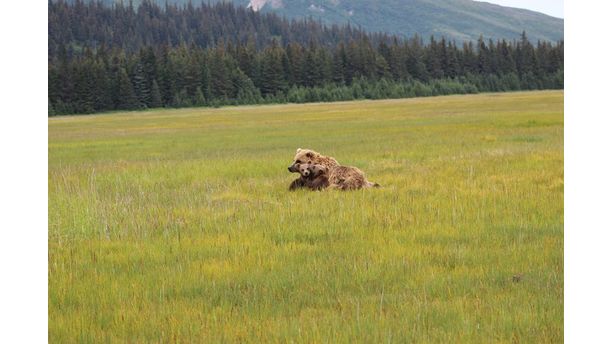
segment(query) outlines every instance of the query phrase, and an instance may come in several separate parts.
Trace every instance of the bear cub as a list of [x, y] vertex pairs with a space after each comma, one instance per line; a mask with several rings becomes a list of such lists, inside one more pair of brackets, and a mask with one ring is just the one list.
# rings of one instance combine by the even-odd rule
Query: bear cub
[[292, 182], [289, 188], [290, 190], [294, 190], [301, 187], [306, 187], [312, 190], [321, 190], [326, 188], [329, 186], [328, 171], [326, 166], [316, 164], [306, 163], [304, 164], [300, 164], [297, 166], [300, 177]]
[[308, 176], [305, 186], [313, 190], [321, 190], [327, 188], [329, 185], [328, 168], [322, 165], [314, 164], [309, 164], [308, 169]]

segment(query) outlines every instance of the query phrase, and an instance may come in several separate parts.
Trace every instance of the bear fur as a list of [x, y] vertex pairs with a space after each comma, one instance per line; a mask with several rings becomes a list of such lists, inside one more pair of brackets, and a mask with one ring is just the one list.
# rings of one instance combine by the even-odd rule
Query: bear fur
[[302, 164], [298, 164], [297, 166], [297, 170], [300, 174], [300, 177], [292, 182], [289, 187], [290, 192], [291, 191], [304, 187], [308, 187], [308, 183], [310, 178], [311, 170], [311, 164], [309, 163], [304, 163]]
[[306, 180], [302, 177], [300, 177], [292, 182], [289, 187], [289, 191], [293, 191], [300, 188], [306, 187]]
[[327, 172], [328, 168], [322, 165], [311, 165], [308, 169], [310, 172], [310, 177], [306, 186], [312, 190], [323, 190], [329, 186], [329, 176]]
[[308, 188], [312, 190], [319, 190], [327, 188], [329, 184], [327, 172], [328, 170], [325, 166], [307, 163], [298, 165], [298, 170], [300, 174], [300, 177], [292, 182], [288, 189], [292, 191], [304, 187]]
[[[327, 169], [326, 175], [329, 183], [329, 187], [342, 190], [352, 190], [373, 187], [377, 187], [380, 185], [368, 181], [364, 173], [356, 167], [348, 166], [342, 166], [332, 157], [328, 157], [309, 149], [304, 149], [298, 148], [292, 164], [287, 168], [291, 172], [299, 172], [300, 164], [306, 164], [321, 165]], [[293, 182], [290, 187], [298, 188], [301, 187], [307, 187], [306, 182], [302, 183], [298, 181], [303, 177]]]
[[[308, 171], [306, 184], [305, 186], [312, 190], [321, 190], [327, 188], [329, 185], [328, 172], [328, 168], [322, 165], [313, 164], [309, 164], [307, 170]], [[303, 177], [302, 169], [300, 166], [300, 172]]]
[[311, 150], [298, 148], [295, 155], [293, 163], [289, 167], [289, 172], [295, 173], [300, 171], [298, 169], [300, 164], [312, 163], [314, 164], [322, 165], [330, 169], [340, 165], [333, 157], [328, 157], [321, 155], [321, 154]]

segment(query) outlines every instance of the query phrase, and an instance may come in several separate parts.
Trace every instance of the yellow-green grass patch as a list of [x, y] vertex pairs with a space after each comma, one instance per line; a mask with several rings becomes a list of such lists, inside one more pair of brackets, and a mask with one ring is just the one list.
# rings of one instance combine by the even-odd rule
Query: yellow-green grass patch
[[[544, 91], [376, 101], [146, 111], [49, 119], [49, 338], [51, 342], [441, 342], [563, 342], [563, 91]], [[297, 147], [310, 148], [336, 158], [340, 163], [359, 167], [383, 188], [346, 192], [287, 192], [288, 185], [297, 175], [286, 171]]]

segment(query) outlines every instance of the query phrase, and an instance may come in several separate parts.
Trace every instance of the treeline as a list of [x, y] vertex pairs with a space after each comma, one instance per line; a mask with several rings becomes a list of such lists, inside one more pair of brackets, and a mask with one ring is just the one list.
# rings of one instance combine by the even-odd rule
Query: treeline
[[[49, 3], [49, 40], [59, 24], [51, 24], [51, 18], [65, 22], [67, 27], [62, 34], [53, 34], [54, 43], [49, 48], [49, 115], [166, 107], [209, 106], [288, 102], [305, 102], [409, 97], [511, 90], [563, 88], [563, 43], [530, 43], [525, 34], [516, 41], [481, 41], [459, 45], [454, 42], [431, 39], [425, 45], [418, 36], [408, 40], [380, 34], [373, 35], [348, 27], [330, 29], [312, 21], [289, 22], [274, 15], [264, 15], [226, 4], [160, 8], [156, 5], [146, 2], [136, 9], [122, 6], [106, 7], [96, 3], [86, 4], [77, 1], [73, 6], [63, 3]], [[164, 29], [164, 25], [151, 25], [172, 33], [164, 39], [138, 40], [140, 30], [152, 27], [139, 22], [159, 23], [158, 16], [184, 24]], [[204, 41], [196, 41], [193, 27], [211, 27], [213, 33]], [[132, 26], [131, 30], [104, 30], [105, 25], [117, 22]], [[85, 34], [75, 35], [73, 30], [84, 30]], [[232, 33], [224, 33], [229, 27], [237, 29]], [[152, 30], [148, 35], [162, 38]], [[237, 18], [250, 18], [244, 24]]]
[[[71, 2], [59, 1], [48, 1], [48, 47], [50, 56], [57, 56], [61, 45], [70, 45], [76, 54], [85, 46], [95, 49], [102, 45], [108, 48], [117, 48], [128, 53], [138, 52], [143, 46], [179, 46], [185, 44], [205, 48], [227, 43], [253, 43], [258, 50], [275, 40], [282, 45], [292, 42], [304, 44], [311, 42], [324, 46], [331, 47], [342, 41], [346, 42], [359, 38], [364, 32], [351, 26], [340, 27], [336, 25], [326, 26], [313, 20], [289, 20], [271, 13], [267, 14], [253, 11], [244, 7], [237, 7], [229, 2], [219, 2], [209, 5], [204, 1], [193, 1], [199, 5], [188, 4], [184, 6], [168, 3], [160, 7], [153, 1], [144, 0], [136, 7], [126, 0], [110, 7], [101, 2], [76, 0]], [[377, 35], [382, 40], [387, 35]]]

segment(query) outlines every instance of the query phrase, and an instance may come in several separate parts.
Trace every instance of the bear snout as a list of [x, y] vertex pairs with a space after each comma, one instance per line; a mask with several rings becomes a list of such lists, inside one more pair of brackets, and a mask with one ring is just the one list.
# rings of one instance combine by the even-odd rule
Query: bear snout
[[288, 167], [288, 171], [293, 173], [298, 172], [299, 172], [298, 165], [298, 164], [293, 163], [295, 164], [293, 164]]

